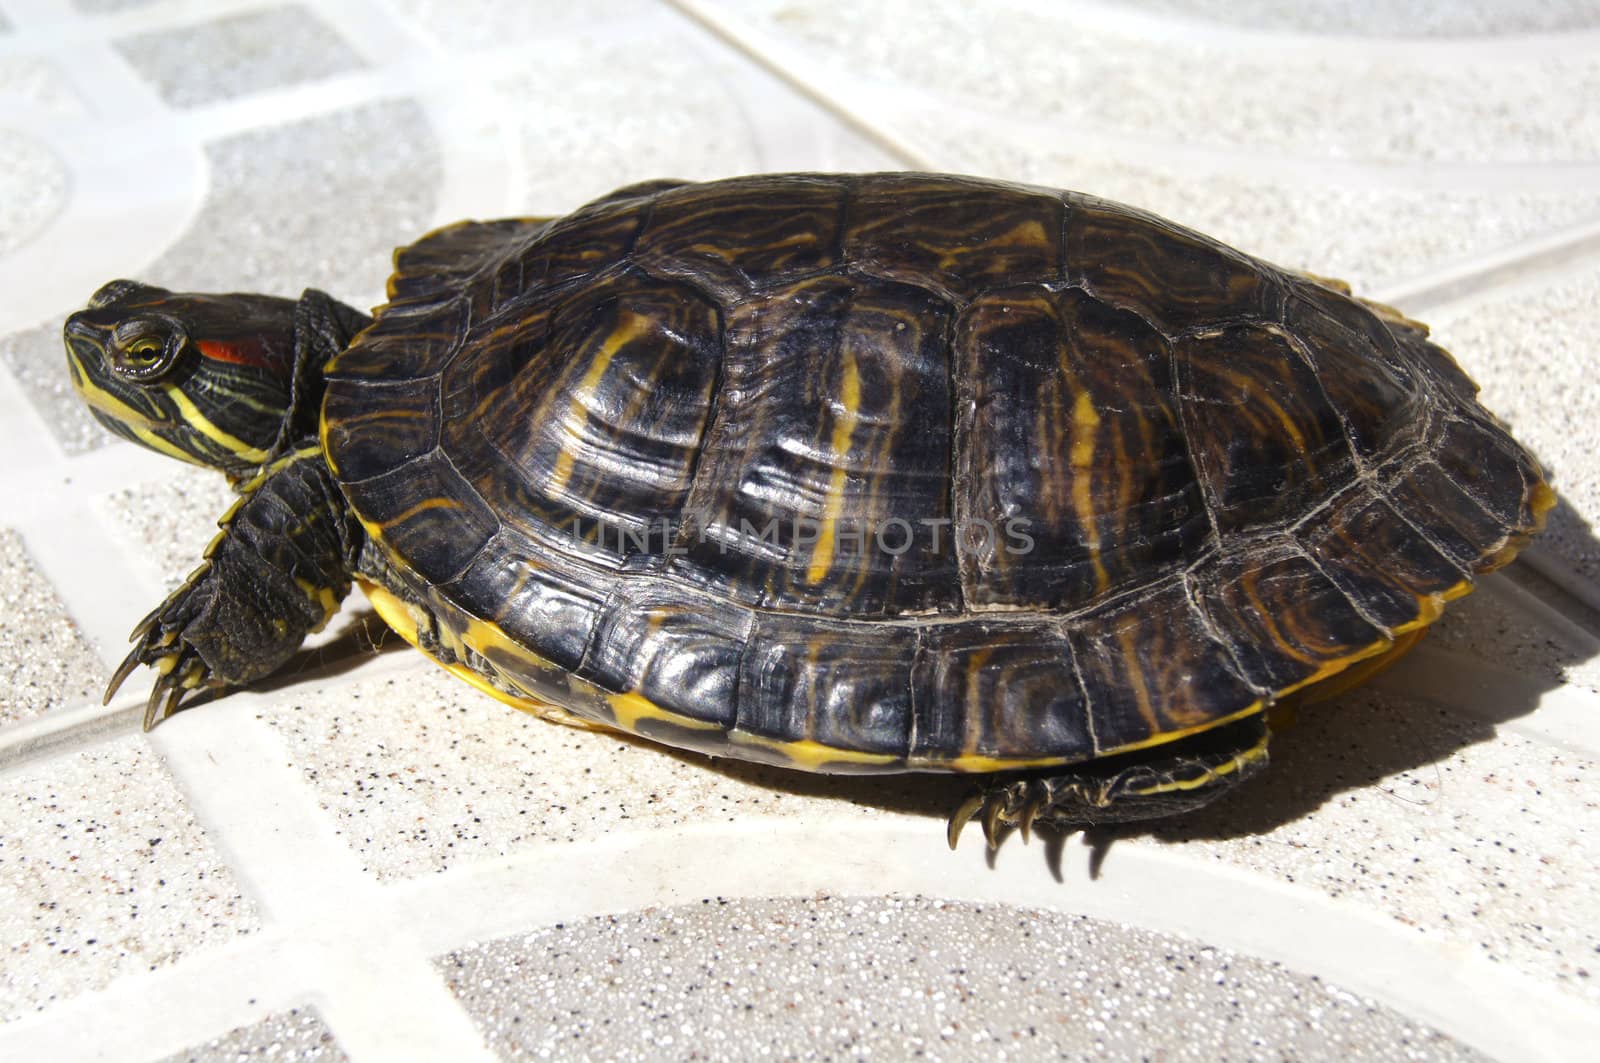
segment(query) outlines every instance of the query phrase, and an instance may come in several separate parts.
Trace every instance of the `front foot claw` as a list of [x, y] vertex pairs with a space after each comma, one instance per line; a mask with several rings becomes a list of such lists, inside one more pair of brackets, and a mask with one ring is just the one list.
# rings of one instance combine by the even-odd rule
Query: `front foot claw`
[[132, 672], [142, 665], [151, 665], [159, 673], [150, 693], [143, 719], [143, 730], [148, 731], [178, 710], [185, 696], [196, 690], [224, 685], [220, 680], [213, 679], [210, 668], [197, 650], [183, 635], [198, 611], [193, 605], [204, 568], [138, 624], [130, 637], [135, 645], [110, 678], [102, 703], [107, 704]]

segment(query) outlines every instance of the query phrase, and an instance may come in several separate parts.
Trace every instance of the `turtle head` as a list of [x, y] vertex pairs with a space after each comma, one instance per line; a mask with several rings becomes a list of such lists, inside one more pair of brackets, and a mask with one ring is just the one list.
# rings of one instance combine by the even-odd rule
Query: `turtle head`
[[266, 461], [289, 416], [295, 361], [295, 300], [248, 294], [184, 294], [121, 279], [101, 287], [83, 309], [66, 319], [64, 338], [72, 381], [99, 421], [116, 434], [164, 454], [222, 470], [235, 478], [247, 475]]

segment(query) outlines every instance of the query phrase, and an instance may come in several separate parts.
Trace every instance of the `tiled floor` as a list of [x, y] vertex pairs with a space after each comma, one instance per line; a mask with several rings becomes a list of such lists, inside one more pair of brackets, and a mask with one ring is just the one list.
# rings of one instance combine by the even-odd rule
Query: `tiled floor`
[[[406, 1058], [930, 1055], [1580, 1059], [1600, 1043], [1600, 545], [1600, 392], [1593, 371], [1600, 320], [1600, 5], [1584, 0], [1260, 3], [1153, 0], [1077, 4], [686, 0], [676, 2], [0, 0], [0, 850], [0, 1058]], [[126, 274], [175, 287], [296, 292], [313, 284], [360, 305], [378, 301], [391, 247], [455, 217], [559, 213], [626, 181], [772, 170], [909, 168], [980, 172], [1129, 199], [1282, 263], [1340, 277], [1430, 323], [1550, 469], [1564, 500], [1544, 541], [1446, 615], [1433, 638], [1374, 687], [1308, 713], [1275, 741], [1271, 774], [1188, 822], [1092, 847], [1078, 836], [986, 853], [976, 830], [951, 854], [941, 841], [949, 784], [785, 776], [545, 725], [485, 700], [351, 617], [291, 677], [138, 732], [139, 682], [103, 710], [96, 695], [129, 627], [199, 556], [228, 489], [102, 434], [69, 394], [59, 348], [60, 321], [103, 281]]]

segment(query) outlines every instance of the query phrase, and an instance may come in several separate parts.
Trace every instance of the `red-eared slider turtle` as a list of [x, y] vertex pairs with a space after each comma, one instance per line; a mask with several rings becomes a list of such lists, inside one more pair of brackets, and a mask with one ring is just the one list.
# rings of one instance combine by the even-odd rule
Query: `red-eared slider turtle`
[[314, 290], [298, 298], [180, 294], [124, 280], [107, 285], [65, 327], [72, 378], [100, 420], [120, 436], [227, 473], [242, 491], [193, 577], [139, 625], [112, 688], [140, 663], [158, 668], [147, 727], [199, 688], [248, 684], [278, 669], [359, 580], [388, 624], [452, 671], [510, 703], [696, 750], [822, 772], [963, 772], [979, 784], [951, 822], [1076, 825], [1164, 816], [1199, 806], [1266, 764], [1269, 707], [1294, 691], [1349, 682], [1402, 651], [1475, 576], [1510, 560], [1554, 501], [1537, 465], [1475, 400], [1476, 387], [1421, 326], [1334, 283], [1277, 268], [1148, 214], [1088, 196], [943, 175], [769, 176], [627, 187], [565, 217], [453, 224], [398, 252], [387, 303], [370, 319]]

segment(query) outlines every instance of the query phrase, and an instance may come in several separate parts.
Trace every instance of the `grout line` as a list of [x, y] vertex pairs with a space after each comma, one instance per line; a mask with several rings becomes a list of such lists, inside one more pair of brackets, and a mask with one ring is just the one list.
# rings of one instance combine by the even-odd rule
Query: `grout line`
[[1469, 715], [1530, 740], [1593, 759], [1600, 759], [1600, 736], [1595, 733], [1594, 721], [1600, 712], [1600, 695], [1554, 678], [1520, 676], [1467, 654], [1433, 648], [1424, 642], [1370, 682], [1372, 689], [1417, 700], [1440, 708]]
[[932, 170], [937, 168], [929, 158], [879, 124], [869, 120], [857, 109], [846, 106], [842, 101], [796, 72], [797, 64], [787, 47], [742, 25], [736, 28], [727, 20], [715, 14], [701, 0], [662, 0], [666, 5], [675, 9], [688, 20], [821, 107], [847, 126], [912, 169]]
[[489, 1059], [480, 1036], [404, 924], [385, 918], [380, 887], [366, 872], [290, 761], [278, 737], [256, 717], [270, 696], [239, 693], [153, 731], [148, 740], [162, 756], [206, 834], [255, 904], [265, 927], [315, 955], [312, 963], [295, 963], [298, 981], [318, 994], [322, 1013], [341, 1045], [357, 1059]]
[[1409, 312], [1440, 317], [1467, 304], [1529, 284], [1551, 284], [1558, 276], [1569, 276], [1591, 260], [1600, 261], [1600, 218], [1571, 227], [1502, 246], [1481, 255], [1451, 263], [1434, 270], [1385, 285], [1370, 295], [1377, 301], [1402, 306]]
[[[473, 864], [384, 886], [319, 894], [322, 911], [63, 1003], [0, 1029], [0, 1053], [16, 1059], [57, 1055], [108, 1059], [125, 1050], [130, 1022], [142, 1028], [140, 1043], [166, 1049], [230, 1020], [236, 1025], [282, 1006], [296, 994], [296, 975], [367, 989], [363, 999], [312, 994], [343, 1047], [356, 1058], [422, 1057], [426, 1048], [459, 1057], [461, 1044], [406, 1042], [403, 1029], [445, 996], [453, 1015], [466, 1022], [430, 959], [473, 943], [639, 908], [686, 904], [708, 897], [780, 897], [929, 894], [954, 899], [1048, 908], [1171, 933], [1271, 961], [1374, 998], [1498, 1058], [1575, 1059], [1600, 1036], [1600, 1018], [1581, 1002], [1519, 973], [1348, 902], [1226, 868], [1150, 842], [1123, 842], [1091, 885], [1086, 845], [1064, 847], [1061, 883], [1048, 872], [1049, 850], [1008, 843], [986, 864], [977, 831], [952, 855], [923, 818], [870, 824], [792, 823], [702, 826], [610, 836], [582, 847], [553, 842], [497, 862]], [[366, 934], [392, 934], [403, 927], [410, 970], [390, 970], [391, 954]], [[179, 1009], [163, 1025], [151, 1026], [150, 999], [194, 1000], [198, 1016]], [[304, 862], [317, 858], [317, 844], [285, 854]], [[787, 858], [770, 858], [777, 843]]]

